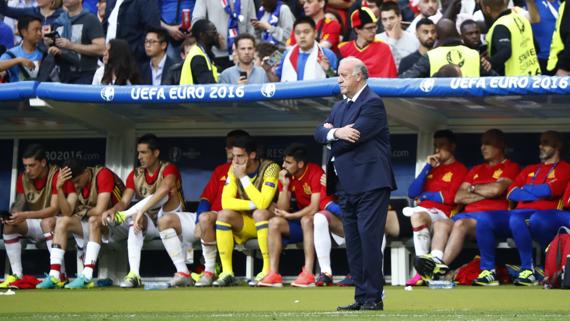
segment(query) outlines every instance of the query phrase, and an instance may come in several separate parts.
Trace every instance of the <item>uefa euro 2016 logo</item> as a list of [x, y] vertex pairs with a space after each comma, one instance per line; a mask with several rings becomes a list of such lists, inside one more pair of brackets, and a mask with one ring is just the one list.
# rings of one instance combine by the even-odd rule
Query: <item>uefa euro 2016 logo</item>
[[261, 88], [261, 92], [264, 97], [270, 98], [274, 96], [276, 89], [275, 84], [271, 83], [265, 83]]
[[100, 94], [102, 99], [108, 102], [111, 102], [114, 98], [114, 87], [112, 86], [107, 86], [102, 89]]
[[427, 78], [422, 81], [419, 86], [422, 91], [426, 93], [431, 92], [435, 84], [435, 79], [429, 78]]

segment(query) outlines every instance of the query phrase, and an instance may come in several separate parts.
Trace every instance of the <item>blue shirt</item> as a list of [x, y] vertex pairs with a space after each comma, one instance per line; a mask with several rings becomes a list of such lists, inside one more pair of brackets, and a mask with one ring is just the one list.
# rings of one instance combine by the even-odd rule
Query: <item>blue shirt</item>
[[[537, 24], [532, 24], [532, 28], [535, 40], [538, 44], [538, 51], [537, 55], [539, 60], [548, 60], [552, 38], [556, 22], [556, 18], [549, 7], [548, 0], [536, 0], [536, 6], [540, 15], [540, 22]], [[560, 5], [559, 0], [556, 0], [550, 3], [557, 13]]]
[[7, 49], [11, 49], [14, 45], [14, 35], [12, 29], [5, 23], [0, 21], [0, 45], [2, 45]]
[[[190, 9], [192, 14], [196, 0], [158, 0], [158, 4], [160, 8], [161, 20], [167, 24], [172, 25], [176, 25], [182, 23], [182, 13], [183, 9]], [[178, 4], [178, 1], [180, 1], [180, 7], [178, 17], [176, 17], [176, 13]], [[218, 0], [209, 0], [212, 1], [220, 1]]]
[[[237, 84], [240, 78], [240, 68], [236, 65], [226, 69], [221, 73], [219, 83]], [[260, 84], [269, 82], [265, 71], [263, 68], [255, 66], [250, 74], [247, 79], [247, 84]]]
[[97, 16], [97, 10], [98, 12], [97, 6], [98, 0], [83, 0], [83, 8], [96, 16]]
[[[23, 57], [35, 62], [36, 62], [36, 67], [33, 71], [26, 68], [27, 72], [32, 76], [37, 75], [39, 64], [42, 59], [42, 53], [36, 48], [34, 52], [28, 53], [23, 50], [22, 45], [13, 48], [8, 51], [13, 53], [15, 57]], [[22, 80], [26, 80], [23, 74], [20, 67], [25, 68], [23, 65], [16, 65], [8, 69], [9, 76], [10, 82], [17, 82]], [[14, 59], [6, 53], [5, 53], [0, 57], [0, 61], [4, 61]]]
[[[297, 64], [298, 71], [297, 72], [297, 80], [303, 80], [304, 71], [306, 63], [310, 53], [305, 53], [300, 51], [299, 54]], [[336, 71], [338, 64], [338, 59], [332, 50], [323, 47], [323, 52], [329, 61], [332, 69]], [[276, 76], [281, 77], [282, 69], [284, 60], [287, 56], [290, 49], [287, 49], [283, 56], [279, 65], [276, 69]]]

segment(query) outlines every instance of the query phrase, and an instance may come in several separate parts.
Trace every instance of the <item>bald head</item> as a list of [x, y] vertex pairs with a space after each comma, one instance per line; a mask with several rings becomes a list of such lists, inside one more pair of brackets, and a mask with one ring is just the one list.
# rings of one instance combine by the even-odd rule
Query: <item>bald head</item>
[[437, 33], [438, 35], [438, 39], [441, 41], [448, 39], [459, 38], [459, 35], [456, 28], [455, 24], [452, 20], [445, 18], [439, 20], [436, 26]]

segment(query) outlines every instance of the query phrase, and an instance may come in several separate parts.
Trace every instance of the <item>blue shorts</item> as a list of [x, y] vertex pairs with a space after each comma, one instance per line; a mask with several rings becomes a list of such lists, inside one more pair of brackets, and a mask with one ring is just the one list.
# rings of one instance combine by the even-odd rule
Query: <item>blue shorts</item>
[[300, 220], [290, 220], [288, 221], [289, 229], [289, 234], [288, 236], [284, 236], [282, 240], [283, 246], [285, 246], [289, 244], [299, 243], [303, 241], [303, 233], [301, 224]]
[[477, 216], [484, 212], [461, 212], [451, 217], [451, 220], [455, 222], [456, 221], [463, 219], [477, 219]]

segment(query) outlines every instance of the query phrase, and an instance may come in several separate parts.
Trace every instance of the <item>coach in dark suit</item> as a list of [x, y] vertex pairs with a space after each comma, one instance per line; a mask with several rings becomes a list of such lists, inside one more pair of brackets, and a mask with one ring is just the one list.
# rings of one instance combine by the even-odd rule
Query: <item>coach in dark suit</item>
[[168, 35], [166, 31], [162, 29], [152, 29], [147, 32], [145, 39], [145, 52], [149, 60], [142, 65], [142, 78], [143, 84], [154, 85], [163, 85], [166, 81], [168, 72], [170, 68], [175, 62], [167, 55]]
[[315, 130], [315, 139], [322, 144], [329, 144], [331, 151], [327, 166], [327, 193], [335, 192], [339, 195], [343, 211], [343, 220], [349, 266], [355, 285], [355, 302], [346, 306], [339, 306], [337, 310], [383, 310], [382, 298], [384, 278], [382, 272], [383, 259], [381, 249], [390, 194], [396, 187], [391, 164], [391, 147], [386, 113], [382, 100], [367, 85], [368, 71], [363, 62], [356, 58], [350, 57], [340, 61], [338, 83], [345, 98], [334, 105], [331, 113], [325, 122]]

